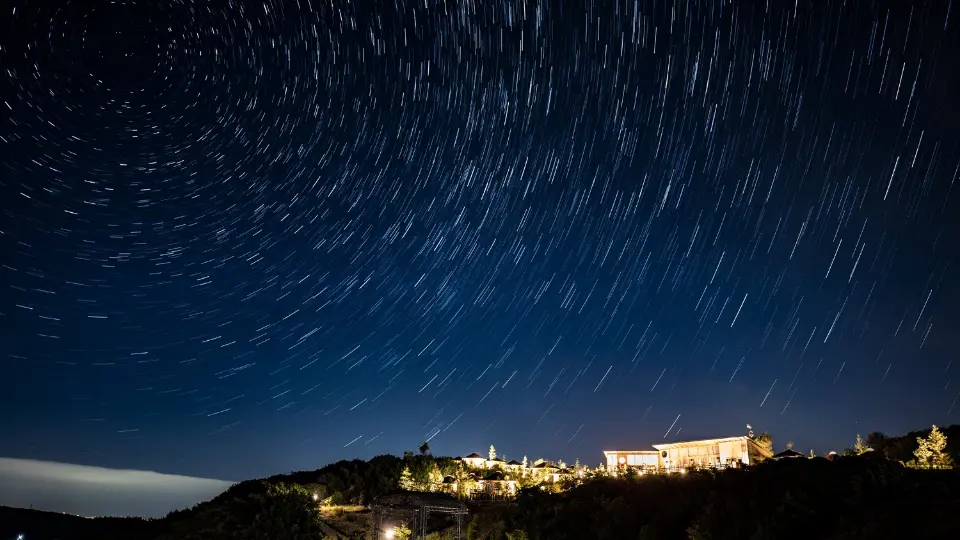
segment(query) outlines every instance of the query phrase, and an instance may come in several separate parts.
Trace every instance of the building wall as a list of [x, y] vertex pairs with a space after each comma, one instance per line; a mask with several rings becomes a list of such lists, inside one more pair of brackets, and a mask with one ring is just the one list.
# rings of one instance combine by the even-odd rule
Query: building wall
[[[684, 445], [678, 447], [666, 449], [660, 452], [660, 466], [669, 469], [697, 467], [714, 467], [721, 463], [721, 454], [719, 445], [715, 443], [692, 443], [694, 444]], [[663, 455], [664, 451], [668, 454], [665, 458]]]
[[[754, 464], [770, 457], [767, 452], [745, 437], [738, 437], [733, 439], [719, 440], [691, 441], [687, 443], [681, 443], [652, 452], [648, 451], [613, 451], [605, 452], [608, 470], [612, 471], [624, 466], [660, 468], [670, 470], [685, 469], [693, 467], [724, 467]], [[624, 463], [619, 462], [623, 459]]]
[[719, 450], [720, 464], [726, 466], [732, 465], [740, 461], [745, 464], [749, 463], [748, 449], [746, 440], [736, 440], [732, 441], [722, 442], [718, 444]]
[[[659, 452], [653, 451], [626, 451], [624, 452], [613, 452], [605, 453], [608, 470], [613, 470], [621, 466], [640, 467], [660, 467]], [[620, 462], [622, 457], [623, 463]]]

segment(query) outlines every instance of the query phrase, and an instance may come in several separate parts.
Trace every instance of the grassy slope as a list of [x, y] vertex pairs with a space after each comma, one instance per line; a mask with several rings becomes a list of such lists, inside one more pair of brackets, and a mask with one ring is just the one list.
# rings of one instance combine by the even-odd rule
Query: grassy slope
[[321, 507], [321, 521], [328, 525], [346, 538], [351, 538], [361, 535], [366, 535], [370, 530], [370, 525], [371, 513], [366, 507], [358, 506], [339, 506], [335, 507]]

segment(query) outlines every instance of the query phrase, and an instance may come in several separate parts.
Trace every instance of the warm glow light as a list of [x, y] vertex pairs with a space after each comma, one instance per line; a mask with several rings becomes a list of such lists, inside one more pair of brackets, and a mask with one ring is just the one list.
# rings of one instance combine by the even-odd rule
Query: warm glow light
[[389, 539], [387, 540], [392, 539], [395, 537], [395, 533], [394, 529], [391, 528], [384, 531], [384, 538]]
[[319, 498], [317, 493], [313, 493], [312, 496], [313, 501], [317, 501], [318, 499]]
[[621, 456], [618, 460], [618, 461], [621, 465], [625, 463], [626, 461], [626, 459], [625, 458]]

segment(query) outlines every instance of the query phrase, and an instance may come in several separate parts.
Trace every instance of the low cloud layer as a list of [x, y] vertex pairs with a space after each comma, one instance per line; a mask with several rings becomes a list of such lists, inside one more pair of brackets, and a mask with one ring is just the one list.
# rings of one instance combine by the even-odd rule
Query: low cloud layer
[[116, 469], [22, 459], [0, 458], [0, 505], [63, 512], [84, 516], [130, 516], [161, 517], [173, 509], [185, 508], [209, 499], [225, 490], [232, 482], [202, 478], [164, 474], [149, 471]]

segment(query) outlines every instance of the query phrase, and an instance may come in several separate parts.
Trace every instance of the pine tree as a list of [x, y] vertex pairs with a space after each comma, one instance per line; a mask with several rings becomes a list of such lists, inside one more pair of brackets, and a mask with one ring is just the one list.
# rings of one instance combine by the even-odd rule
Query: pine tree
[[579, 458], [577, 458], [575, 459], [574, 468], [575, 470], [579, 470], [581, 467], [579, 460]]
[[494, 445], [490, 445], [488, 456], [491, 461], [496, 459], [497, 457], [497, 453], [495, 448]]
[[953, 462], [951, 456], [945, 452], [947, 441], [946, 437], [934, 424], [927, 438], [917, 437], [918, 447], [914, 452], [917, 466], [921, 468], [946, 469], [953, 469]]
[[794, 442], [792, 441], [788, 441], [786, 444], [786, 449], [789, 450], [793, 450], [794, 446]]
[[856, 455], [861, 455], [869, 451], [869, 447], [864, 442], [860, 434], [857, 432], [856, 441], [853, 450]]
[[528, 465], [528, 459], [526, 455], [524, 455], [521, 464], [522, 462], [522, 465], [525, 469]]
[[816, 457], [816, 455], [813, 449], [811, 448], [809, 451], [809, 458], [811, 458], [811, 459]]
[[399, 481], [399, 488], [405, 490], [410, 491], [414, 491], [415, 484], [409, 467], [405, 466], [401, 473]]

